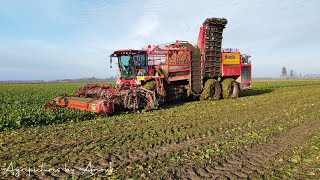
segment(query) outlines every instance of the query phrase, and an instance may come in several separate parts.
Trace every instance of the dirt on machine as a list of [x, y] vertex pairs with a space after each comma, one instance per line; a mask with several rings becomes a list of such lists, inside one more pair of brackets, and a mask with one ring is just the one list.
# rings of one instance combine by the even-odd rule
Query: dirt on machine
[[88, 84], [82, 87], [74, 95], [60, 95], [55, 98], [53, 102], [49, 102], [44, 106], [53, 108], [60, 107], [80, 109], [102, 114], [111, 114], [117, 111], [128, 110], [134, 111], [156, 109], [167, 102], [187, 98], [192, 98], [196, 100], [218, 100], [222, 98], [226, 99], [238, 97], [239, 91], [251, 89], [252, 78], [251, 75], [251, 65], [250, 56], [245, 54], [241, 54], [238, 48], [222, 48], [223, 31], [228, 22], [225, 18], [207, 18], [200, 28], [197, 45], [193, 45], [187, 41], [179, 41], [158, 45], [149, 45], [145, 48], [139, 50], [135, 49], [126, 49], [114, 51], [110, 56], [110, 68], [113, 60], [116, 60], [118, 67], [118, 78], [115, 86], [108, 84]]

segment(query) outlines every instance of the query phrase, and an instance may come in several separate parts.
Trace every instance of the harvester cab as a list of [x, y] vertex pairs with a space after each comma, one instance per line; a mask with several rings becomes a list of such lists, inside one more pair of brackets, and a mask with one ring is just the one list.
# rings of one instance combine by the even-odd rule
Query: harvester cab
[[[138, 77], [143, 77], [148, 75], [148, 74], [147, 51], [141, 50], [134, 50], [131, 49], [127, 50], [118, 50], [114, 51], [114, 53], [110, 55], [110, 63], [112, 64], [113, 59], [116, 59], [116, 61], [118, 65], [118, 78], [117, 85], [125, 84], [125, 83], [129, 84], [138, 85], [140, 84], [138, 80], [136, 80], [140, 78]], [[110, 67], [112, 67], [111, 64]]]

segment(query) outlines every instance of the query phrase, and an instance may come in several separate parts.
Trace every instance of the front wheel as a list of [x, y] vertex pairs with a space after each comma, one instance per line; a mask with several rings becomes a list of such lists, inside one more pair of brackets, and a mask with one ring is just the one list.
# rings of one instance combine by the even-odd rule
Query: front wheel
[[230, 78], [226, 79], [224, 79], [221, 84], [222, 84], [222, 95], [224, 99], [233, 99], [238, 97], [239, 93], [239, 85], [234, 79]]

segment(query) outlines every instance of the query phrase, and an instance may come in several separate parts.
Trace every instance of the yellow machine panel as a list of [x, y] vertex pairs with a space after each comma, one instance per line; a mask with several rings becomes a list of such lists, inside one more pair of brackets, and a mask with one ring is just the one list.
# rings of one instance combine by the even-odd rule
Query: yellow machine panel
[[240, 54], [238, 53], [223, 53], [222, 56], [223, 61], [225, 65], [236, 65], [240, 64]]
[[137, 76], [137, 80], [145, 80], [145, 77], [143, 76]]

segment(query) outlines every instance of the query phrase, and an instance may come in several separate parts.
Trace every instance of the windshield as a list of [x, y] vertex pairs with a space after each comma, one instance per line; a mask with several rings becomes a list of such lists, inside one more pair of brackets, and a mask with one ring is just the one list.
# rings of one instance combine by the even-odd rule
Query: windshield
[[127, 79], [132, 79], [136, 77], [137, 76], [146, 76], [148, 73], [147, 68], [147, 64], [146, 55], [142, 53], [133, 53], [129, 54], [118, 54], [119, 65], [121, 77]]
[[130, 79], [135, 77], [135, 72], [133, 60], [131, 55], [121, 55], [123, 56], [119, 56], [119, 61], [121, 77], [126, 78], [130, 78]]

